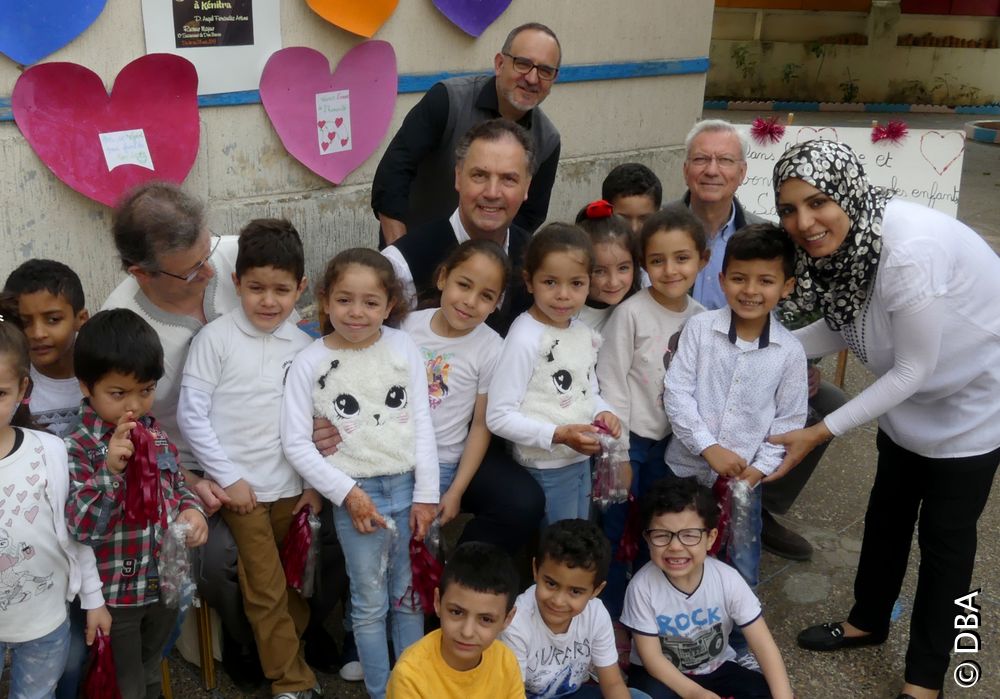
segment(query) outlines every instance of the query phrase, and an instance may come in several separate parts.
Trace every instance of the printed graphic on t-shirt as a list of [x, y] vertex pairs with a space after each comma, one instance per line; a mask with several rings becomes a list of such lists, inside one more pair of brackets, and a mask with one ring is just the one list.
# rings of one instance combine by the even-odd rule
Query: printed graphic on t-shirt
[[438, 354], [424, 348], [420, 348], [425, 360], [428, 384], [428, 391], [431, 410], [437, 408], [448, 394], [449, 390], [448, 384], [451, 367], [450, 360], [454, 357], [452, 353]]
[[[12, 605], [20, 604], [53, 587], [52, 573], [46, 576], [35, 576], [22, 565], [35, 556], [35, 549], [25, 542], [14, 542], [6, 529], [0, 528], [0, 611], [4, 611]], [[14, 507], [20, 509], [20, 505]]]
[[667, 636], [660, 635], [661, 649], [665, 657], [669, 660], [681, 671], [691, 671], [709, 662], [724, 652], [726, 648], [726, 641], [721, 622], [688, 636], [677, 635]]
[[552, 697], [560, 697], [576, 691], [588, 677], [591, 664], [591, 648], [589, 639], [585, 638], [558, 645], [550, 644], [546, 647], [534, 651], [533, 655], [529, 657], [526, 667], [526, 690], [528, 699], [548, 699]]
[[70, 408], [55, 409], [51, 410], [32, 413], [32, 418], [39, 427], [50, 433], [60, 437], [66, 437], [78, 420], [79, 416], [79, 404]]

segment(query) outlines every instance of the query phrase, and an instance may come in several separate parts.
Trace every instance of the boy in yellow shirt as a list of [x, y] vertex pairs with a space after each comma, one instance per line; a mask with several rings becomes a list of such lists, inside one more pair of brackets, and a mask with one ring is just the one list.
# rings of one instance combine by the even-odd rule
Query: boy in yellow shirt
[[458, 547], [446, 564], [439, 587], [435, 591], [434, 608], [441, 621], [441, 628], [432, 632], [406, 650], [395, 665], [387, 689], [387, 699], [524, 699], [525, 692], [518, 663], [512, 651], [502, 644], [494, 641], [514, 616], [514, 602], [518, 589], [518, 579], [508, 555], [495, 546], [480, 542], [468, 542]]

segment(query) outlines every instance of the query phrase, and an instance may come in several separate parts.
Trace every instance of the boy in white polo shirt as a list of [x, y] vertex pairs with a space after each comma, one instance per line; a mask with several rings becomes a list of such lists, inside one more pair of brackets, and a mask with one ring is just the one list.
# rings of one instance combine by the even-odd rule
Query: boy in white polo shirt
[[241, 233], [233, 278], [241, 306], [207, 325], [193, 339], [184, 369], [177, 415], [178, 425], [204, 471], [226, 489], [231, 501], [221, 513], [236, 540], [240, 556], [239, 575], [245, 611], [253, 629], [262, 666], [276, 697], [302, 699], [315, 696], [316, 678], [300, 652], [300, 639], [295, 629], [305, 629], [310, 611], [304, 598], [287, 588], [278, 550], [296, 513], [308, 503], [318, 514], [321, 504], [317, 491], [303, 488], [302, 480], [285, 458], [280, 442], [279, 421], [285, 375], [295, 355], [312, 340], [288, 320], [305, 286], [304, 257], [300, 236], [288, 221], [263, 219], [250, 222]]

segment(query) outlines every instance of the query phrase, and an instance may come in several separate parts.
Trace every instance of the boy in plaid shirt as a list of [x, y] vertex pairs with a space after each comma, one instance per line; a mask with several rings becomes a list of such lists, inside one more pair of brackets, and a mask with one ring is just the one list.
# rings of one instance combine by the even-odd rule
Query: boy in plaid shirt
[[[176, 520], [190, 524], [187, 546], [201, 546], [207, 538], [207, 524], [198, 500], [187, 487], [178, 465], [176, 449], [150, 414], [157, 381], [163, 374], [163, 351], [155, 331], [132, 310], [119, 309], [99, 312], [79, 331], [74, 350], [74, 369], [84, 395], [79, 421], [66, 439], [70, 471], [70, 495], [66, 507], [67, 524], [74, 537], [93, 548], [114, 627], [111, 642], [122, 699], [156, 699], [160, 692], [160, 656], [177, 619], [177, 610], [165, 607], [159, 599], [159, 575], [157, 560], [166, 525]], [[156, 448], [160, 493], [157, 521], [146, 525], [126, 521], [126, 468], [134, 450], [129, 434], [138, 424], [150, 431]]]

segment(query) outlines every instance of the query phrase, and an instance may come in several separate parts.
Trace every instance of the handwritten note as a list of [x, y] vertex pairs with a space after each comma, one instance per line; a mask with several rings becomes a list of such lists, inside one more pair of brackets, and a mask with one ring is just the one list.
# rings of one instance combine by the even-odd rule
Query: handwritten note
[[320, 153], [324, 155], [351, 150], [353, 146], [351, 136], [350, 103], [349, 90], [316, 93], [316, 121], [318, 141]]
[[150, 170], [155, 170], [143, 129], [135, 129], [113, 132], [99, 133], [102, 148], [109, 172], [119, 166], [130, 164], [140, 166]]

